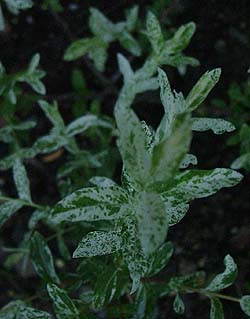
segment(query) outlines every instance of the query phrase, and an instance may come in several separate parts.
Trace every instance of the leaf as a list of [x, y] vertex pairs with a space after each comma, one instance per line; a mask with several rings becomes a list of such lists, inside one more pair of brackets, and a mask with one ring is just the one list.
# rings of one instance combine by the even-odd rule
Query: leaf
[[119, 69], [122, 74], [124, 78], [124, 82], [126, 83], [133, 79], [134, 75], [134, 73], [131, 67], [129, 62], [122, 54], [118, 54], [117, 57]]
[[140, 240], [142, 249], [145, 255], [148, 255], [154, 252], [164, 241], [166, 237], [168, 228], [168, 220], [165, 211], [165, 207], [163, 202], [161, 198], [158, 194], [145, 192], [141, 192], [136, 199], [133, 209], [135, 210], [136, 216], [138, 220], [138, 236]]
[[83, 38], [85, 39], [80, 39], [72, 42], [70, 46], [67, 49], [63, 57], [65, 61], [72, 61], [77, 59], [83, 56], [89, 52], [93, 47], [93, 39], [89, 38]]
[[14, 180], [17, 190], [19, 198], [31, 203], [32, 202], [30, 190], [30, 185], [29, 181], [25, 167], [20, 159], [16, 159], [16, 160], [13, 167], [13, 174]]
[[213, 170], [187, 170], [182, 173], [176, 175], [172, 188], [161, 194], [168, 203], [168, 199], [173, 198], [173, 201], [178, 204], [183, 204], [188, 202], [196, 198], [200, 198], [207, 197], [217, 192], [222, 188], [227, 187], [231, 187], [235, 185], [240, 182], [243, 176], [237, 172], [229, 169], [217, 168]]
[[96, 231], [88, 233], [79, 243], [78, 246], [74, 252], [73, 254], [73, 258], [88, 257], [90, 257], [98, 255], [103, 255], [110, 254], [116, 251], [121, 249], [121, 240], [120, 233], [117, 231]]
[[146, 34], [149, 40], [156, 55], [159, 55], [163, 47], [164, 43], [164, 39], [162, 34], [160, 25], [156, 17], [152, 12], [148, 12], [146, 22], [146, 30], [147, 28]]
[[52, 299], [56, 314], [58, 319], [77, 319], [81, 318], [79, 312], [74, 303], [70, 298], [66, 292], [66, 291], [62, 289], [57, 287], [55, 284], [49, 284], [51, 283], [47, 284], [47, 290], [50, 297]]
[[23, 148], [19, 149], [14, 153], [0, 160], [0, 170], [6, 170], [12, 167], [18, 157], [20, 160], [24, 160], [24, 159], [33, 157], [36, 155], [36, 151], [34, 147], [32, 148]]
[[125, 262], [128, 267], [133, 284], [132, 285], [131, 294], [135, 292], [139, 288], [140, 284], [140, 279], [147, 273], [148, 265], [146, 257], [143, 253], [138, 236], [137, 224], [134, 216], [129, 214], [128, 214], [127, 218], [123, 218], [123, 226], [121, 236], [122, 234], [122, 252]]
[[31, 238], [30, 245], [31, 257], [33, 265], [37, 273], [40, 277], [42, 277], [45, 282], [50, 282], [50, 281], [54, 282], [58, 284], [60, 283], [60, 281], [56, 273], [53, 261], [53, 257], [51, 252], [46, 242], [42, 236], [37, 232], [35, 232]]
[[172, 133], [171, 135], [165, 138], [159, 143], [154, 146], [152, 153], [152, 158], [150, 174], [153, 181], [156, 182], [168, 182], [173, 179], [175, 175], [179, 169], [180, 164], [189, 149], [191, 139], [191, 135], [190, 118], [188, 114], [185, 114], [178, 118], [177, 118], [173, 126]]
[[191, 154], [186, 154], [181, 163], [180, 164], [179, 168], [183, 169], [188, 167], [190, 165], [196, 165], [198, 164], [197, 157], [195, 155]]
[[32, 58], [29, 64], [28, 71], [31, 73], [35, 71], [39, 64], [40, 60], [40, 54], [38, 53], [36, 53]]
[[[135, 181], [142, 187], [147, 183], [149, 173], [150, 161], [150, 155], [148, 151], [147, 138], [144, 130], [140, 121], [134, 112], [129, 108], [124, 108], [122, 101], [121, 100], [121, 105], [116, 105], [115, 114], [116, 120], [120, 135], [119, 136], [118, 145], [123, 161], [125, 167], [128, 175], [132, 176]], [[126, 98], [125, 93], [123, 98]], [[131, 94], [128, 91], [127, 94]], [[127, 106], [127, 101], [125, 101], [125, 102]]]
[[96, 186], [101, 187], [105, 187], [116, 186], [117, 184], [112, 180], [106, 177], [99, 176], [95, 176], [93, 177], [88, 181], [91, 183], [95, 185]]
[[5, 203], [0, 205], [0, 229], [6, 221], [17, 211], [23, 207], [23, 203], [21, 203], [17, 201], [8, 201], [10, 202], [5, 202]]
[[170, 50], [172, 52], [180, 52], [186, 48], [190, 42], [190, 41], [194, 34], [196, 29], [196, 26], [194, 22], [190, 22], [184, 25], [183, 25], [179, 28], [177, 30], [174, 34], [174, 35], [166, 44], [166, 50]]
[[65, 126], [62, 118], [60, 112], [59, 114], [58, 106], [57, 102], [52, 103], [54, 104], [49, 104], [48, 102], [40, 100], [38, 103], [39, 103], [40, 107], [41, 107], [48, 118], [54, 126], [56, 128], [59, 130], [63, 130]]
[[235, 126], [231, 123], [222, 119], [206, 118], [192, 118], [192, 130], [197, 131], [202, 131], [211, 130], [216, 134], [222, 134], [226, 132], [231, 132], [235, 130]]
[[20, 10], [24, 10], [32, 7], [33, 3], [32, 0], [4, 0], [7, 6], [9, 11], [14, 14], [18, 14]]
[[127, 50], [135, 56], [140, 56], [141, 54], [141, 49], [139, 43], [136, 41], [134, 37], [124, 30], [119, 34], [118, 38], [121, 45]]
[[236, 169], [237, 170], [243, 168], [248, 167], [250, 163], [250, 153], [245, 153], [247, 154], [244, 154], [235, 159], [232, 163], [231, 166], [232, 169]]
[[127, 30], [131, 32], [132, 31], [135, 29], [138, 17], [138, 15], [139, 7], [136, 5], [130, 9], [126, 11], [126, 26]]
[[89, 27], [92, 33], [97, 36], [101, 38], [104, 42], [108, 43], [114, 40], [114, 32], [115, 28], [113, 23], [98, 10], [99, 9], [94, 8], [90, 8], [90, 12], [91, 14], [89, 20]]
[[224, 262], [225, 268], [224, 272], [217, 275], [215, 277], [205, 289], [208, 291], [219, 291], [228, 287], [233, 284], [237, 276], [238, 271], [237, 270], [237, 266], [234, 261], [232, 257], [228, 255], [224, 258]]
[[117, 186], [112, 186], [110, 187], [100, 187], [84, 188], [77, 191], [68, 196], [59, 202], [54, 208], [51, 213], [51, 218], [55, 223], [59, 223], [63, 221], [73, 222], [80, 221], [112, 220], [117, 218], [122, 205], [127, 203], [127, 193], [121, 188]]
[[209, 93], [219, 80], [221, 73], [221, 69], [218, 68], [211, 71], [208, 71], [204, 74], [202, 76], [198, 81], [191, 91], [187, 97], [186, 101], [187, 105], [187, 109], [191, 111], [195, 110], [206, 98]]
[[148, 271], [147, 275], [150, 277], [154, 276], [157, 274], [166, 266], [172, 255], [174, 250], [173, 248], [173, 244], [170, 242], [166, 242], [168, 243], [164, 243], [154, 252], [153, 252], [149, 258], [149, 264]]
[[66, 128], [66, 134], [71, 137], [77, 134], [82, 133], [91, 127], [96, 127], [98, 126], [106, 128], [112, 129], [112, 125], [108, 122], [103, 120], [97, 119], [99, 118], [94, 115], [87, 115], [80, 117], [70, 123]]
[[185, 311], [185, 307], [184, 303], [179, 294], [177, 294], [174, 300], [173, 307], [174, 311], [178, 314], [183, 314]]
[[108, 48], [105, 42], [99, 42], [98, 44], [97, 42], [89, 52], [89, 56], [94, 62], [94, 64], [98, 71], [103, 72], [105, 67], [105, 64], [107, 60], [108, 56], [107, 50]]
[[13, 301], [9, 303], [0, 310], [0, 318], [3, 319], [51, 319], [51, 315], [46, 312], [39, 310], [26, 306], [24, 302], [17, 300], [18, 301]]
[[217, 298], [211, 298], [211, 302], [210, 315], [210, 319], [224, 319], [223, 305], [222, 305], [221, 301]]
[[53, 134], [53, 132], [49, 135], [47, 135], [43, 136], [36, 141], [33, 146], [33, 150], [34, 149], [36, 153], [50, 153], [66, 145], [67, 145], [68, 141], [64, 136], [60, 136], [57, 134]]
[[108, 268], [101, 272], [100, 277], [98, 277], [94, 290], [94, 294], [93, 303], [95, 309], [99, 309], [103, 308], [106, 304], [110, 303], [114, 296], [118, 287], [118, 269], [114, 270], [113, 268]]
[[250, 316], [250, 295], [246, 295], [242, 297], [241, 296], [240, 302], [240, 306], [242, 310], [246, 315]]

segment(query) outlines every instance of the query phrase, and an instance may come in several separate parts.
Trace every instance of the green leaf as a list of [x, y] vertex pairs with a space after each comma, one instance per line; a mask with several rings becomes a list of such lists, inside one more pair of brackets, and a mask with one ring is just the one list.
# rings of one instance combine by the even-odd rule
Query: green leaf
[[177, 294], [174, 300], [173, 307], [174, 311], [178, 314], [183, 314], [185, 311], [185, 307], [184, 303], [179, 294]]
[[246, 295], [242, 297], [241, 296], [240, 302], [240, 306], [242, 310], [246, 315], [250, 316], [250, 295]]
[[218, 68], [211, 71], [208, 71], [204, 74], [202, 76], [198, 81], [191, 91], [187, 97], [186, 101], [187, 105], [187, 109], [191, 111], [195, 110], [206, 98], [210, 92], [219, 80], [221, 73], [221, 69]]
[[194, 34], [196, 29], [195, 23], [194, 22], [190, 22], [182, 26], [175, 32], [173, 37], [166, 43], [166, 50], [168, 50], [172, 52], [180, 52], [186, 48], [190, 42], [190, 41]]
[[232, 169], [236, 169], [237, 170], [243, 168], [248, 167], [250, 163], [250, 153], [245, 153], [247, 154], [244, 154], [235, 159], [232, 163], [231, 166]]
[[47, 286], [47, 290], [49, 295], [53, 302], [54, 308], [58, 319], [78, 319], [81, 317], [80, 316], [79, 312], [74, 303], [70, 298], [66, 292], [65, 290], [59, 288], [54, 284], [48, 284]]
[[73, 121], [67, 126], [66, 130], [66, 134], [71, 137], [77, 134], [82, 133], [91, 127], [102, 127], [112, 129], [112, 125], [108, 122], [103, 120], [98, 119], [98, 117], [94, 115], [87, 115], [80, 117]]
[[141, 49], [139, 43], [136, 41], [134, 37], [129, 34], [129, 33], [124, 30], [124, 31], [121, 32], [118, 37], [120, 44], [127, 50], [135, 56], [140, 56], [141, 54]]
[[222, 119], [206, 118], [192, 118], [192, 130], [197, 131], [202, 131], [211, 130], [216, 134], [222, 134], [226, 132], [231, 132], [235, 130], [235, 126], [231, 123]]
[[21, 208], [23, 207], [23, 203], [21, 203], [17, 201], [8, 201], [10, 202], [5, 202], [5, 203], [0, 205], [0, 227], [2, 227], [5, 222], [17, 211]]
[[221, 301], [217, 298], [211, 298], [211, 302], [210, 315], [210, 319], [224, 319], [223, 305], [222, 305]]
[[138, 17], [138, 15], [139, 7], [136, 5], [130, 9], [126, 11], [126, 26], [127, 30], [131, 32], [132, 31], [135, 29]]
[[149, 259], [149, 264], [148, 271], [147, 275], [151, 277], [156, 275], [157, 274], [166, 266], [170, 259], [173, 254], [174, 249], [173, 248], [173, 244], [170, 242], [166, 242], [168, 243], [163, 243], [156, 251], [152, 253]]
[[39, 64], [40, 60], [40, 54], [38, 53], [36, 53], [32, 58], [30, 62], [28, 67], [28, 71], [31, 73], [35, 71]]
[[158, 194], [145, 192], [140, 192], [136, 199], [132, 209], [134, 209], [138, 220], [138, 236], [140, 240], [142, 249], [145, 255], [149, 255], [158, 249], [159, 247], [164, 241], [166, 237], [168, 228], [168, 220], [165, 211], [165, 207], [163, 202], [161, 198]]
[[237, 276], [238, 271], [237, 270], [237, 266], [234, 261], [232, 257], [228, 255], [224, 258], [224, 262], [225, 268], [224, 272], [217, 275], [215, 277], [205, 289], [208, 291], [219, 291], [228, 287], [233, 284]]
[[19, 149], [14, 153], [0, 160], [0, 170], [6, 170], [10, 168], [14, 165], [17, 158], [21, 159], [19, 160], [25, 160], [23, 159], [34, 157], [36, 154], [37, 153], [35, 148], [33, 147], [31, 148], [21, 148]]
[[107, 44], [106, 46], [105, 42], [99, 42], [101, 43], [97, 43], [89, 52], [90, 59], [91, 58], [94, 62], [94, 64], [98, 71], [103, 72], [105, 67], [105, 64], [107, 60], [108, 56], [107, 49]]
[[116, 231], [96, 231], [88, 233], [79, 243], [78, 246], [74, 252], [73, 254], [73, 258], [88, 257], [90, 257], [98, 255], [103, 255], [110, 254], [117, 251], [121, 249], [121, 239], [120, 232]]
[[80, 39], [73, 42], [71, 44], [67, 49], [64, 55], [64, 60], [69, 61], [75, 60], [85, 55], [86, 54], [93, 48], [94, 40], [90, 38], [83, 38], [85, 39]]
[[43, 136], [36, 141], [33, 146], [33, 148], [36, 152], [37, 153], [49, 153], [54, 151], [66, 145], [69, 141], [68, 139], [63, 136], [61, 136], [57, 134], [53, 134], [53, 132], [49, 135], [47, 135]]
[[58, 284], [60, 283], [60, 281], [56, 273], [53, 261], [53, 257], [51, 252], [46, 242], [42, 236], [37, 232], [35, 232], [31, 238], [30, 247], [32, 263], [37, 273], [40, 277], [42, 277], [45, 282], [50, 282], [50, 281], [54, 282]]
[[14, 180], [17, 190], [19, 198], [31, 203], [32, 202], [30, 190], [30, 185], [29, 181], [25, 167], [20, 159], [16, 159], [16, 160], [13, 167], [13, 174]]
[[93, 303], [95, 309], [99, 309], [103, 308], [106, 304], [110, 303], [114, 296], [115, 296], [118, 284], [118, 269], [114, 270], [113, 268], [108, 267], [108, 268], [101, 272], [100, 276], [97, 280], [94, 290], [94, 294]]
[[161, 51], [163, 48], [164, 43], [164, 39], [162, 33], [160, 25], [156, 17], [152, 12], [148, 12], [146, 22], [146, 30], [147, 28], [146, 34], [149, 40], [156, 55], [159, 55]]
[[51, 213], [51, 218], [55, 223], [59, 223], [63, 221], [73, 222], [80, 221], [112, 220], [117, 218], [122, 205], [127, 203], [128, 198], [126, 192], [121, 188], [117, 186], [113, 186], [109, 187], [100, 187], [84, 188], [77, 191], [68, 196], [59, 202], [54, 208]]

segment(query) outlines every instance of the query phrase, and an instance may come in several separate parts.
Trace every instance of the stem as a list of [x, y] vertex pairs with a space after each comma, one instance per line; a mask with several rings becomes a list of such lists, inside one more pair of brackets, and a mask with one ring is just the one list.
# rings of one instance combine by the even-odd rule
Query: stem
[[5, 196], [0, 196], [0, 201], [15, 201], [23, 204], [23, 205], [32, 207], [43, 210], [47, 208], [44, 206], [39, 205], [32, 202], [29, 202], [21, 199], [13, 198]]
[[235, 302], [239, 303], [240, 301], [240, 299], [232, 296], [225, 295], [220, 293], [207, 291], [203, 289], [196, 289], [188, 287], [187, 286], [187, 291], [191, 291], [191, 292], [200, 294], [205, 295], [209, 297], [214, 297]]

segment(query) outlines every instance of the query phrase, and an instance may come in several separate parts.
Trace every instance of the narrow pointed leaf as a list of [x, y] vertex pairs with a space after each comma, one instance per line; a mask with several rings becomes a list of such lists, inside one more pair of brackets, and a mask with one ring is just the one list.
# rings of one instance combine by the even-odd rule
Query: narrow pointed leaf
[[53, 258], [52, 254], [46, 242], [42, 236], [37, 232], [35, 232], [32, 237], [31, 240], [31, 247], [30, 245], [31, 256], [32, 262], [37, 273], [40, 277], [42, 277], [45, 282], [54, 282], [58, 284], [60, 283], [60, 281], [56, 273], [54, 265]]
[[30, 190], [30, 185], [29, 181], [25, 167], [20, 159], [16, 159], [15, 163], [13, 167], [13, 174], [14, 180], [17, 190], [19, 198], [29, 202], [32, 202]]
[[223, 305], [222, 305], [221, 301], [217, 298], [211, 298], [211, 302], [210, 315], [210, 319], [224, 319]]
[[6, 221], [17, 211], [21, 208], [23, 207], [23, 203], [21, 203], [17, 201], [8, 201], [10, 202], [5, 202], [5, 203], [0, 205], [0, 229]]
[[188, 110], [192, 111], [198, 107], [206, 98], [207, 96], [219, 80], [221, 72], [221, 69], [214, 69], [214, 70], [206, 72], [198, 81], [189, 94], [186, 100]]
[[177, 294], [174, 300], [173, 307], [174, 311], [178, 314], [183, 314], [185, 311], [185, 307], [184, 303], [179, 294]]
[[48, 284], [47, 286], [47, 290], [49, 295], [53, 302], [54, 308], [58, 319], [76, 319], [80, 318], [80, 315], [78, 310], [73, 302], [68, 295], [64, 289], [59, 288], [54, 284]]

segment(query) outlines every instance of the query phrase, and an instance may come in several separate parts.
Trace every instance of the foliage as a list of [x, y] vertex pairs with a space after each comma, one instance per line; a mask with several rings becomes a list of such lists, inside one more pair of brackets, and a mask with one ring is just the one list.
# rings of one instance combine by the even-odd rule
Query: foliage
[[[66, 121], [63, 108], [47, 99], [39, 99], [38, 103], [51, 127], [48, 134], [35, 136], [30, 144], [24, 143], [20, 136], [23, 131], [34, 129], [37, 124], [29, 118], [24, 120], [18, 116], [18, 82], [26, 82], [39, 94], [45, 94], [45, 88], [40, 80], [46, 73], [38, 69], [39, 55], [34, 56], [26, 70], [9, 75], [1, 67], [1, 82], [0, 93], [3, 98], [3, 105], [14, 105], [11, 111], [3, 108], [2, 115], [7, 125], [1, 128], [1, 139], [6, 145], [7, 153], [0, 161], [0, 170], [11, 169], [16, 196], [0, 195], [0, 227], [13, 221], [12, 217], [17, 211], [29, 208], [28, 228], [18, 248], [5, 247], [10, 253], [7, 265], [11, 266], [22, 259], [32, 263], [35, 274], [41, 278], [34, 298], [50, 300], [57, 318], [100, 318], [103, 309], [107, 318], [156, 318], [159, 298], [173, 298], [173, 310], [179, 314], [185, 313], [185, 294], [198, 293], [210, 298], [210, 319], [220, 319], [224, 317], [222, 299], [237, 301], [245, 314], [250, 316], [250, 303], [248, 295], [237, 298], [222, 294], [223, 290], [234, 284], [238, 272], [236, 263], [231, 255], [226, 255], [224, 259], [225, 269], [211, 277], [200, 271], [184, 275], [168, 272], [168, 262], [174, 262], [174, 246], [168, 237], [169, 229], [181, 221], [189, 210], [189, 205], [193, 200], [210, 196], [222, 189], [237, 185], [243, 176], [234, 170], [225, 168], [195, 169], [188, 166], [197, 164], [197, 156], [189, 153], [193, 132], [210, 130], [216, 134], [231, 132], [235, 129], [234, 125], [222, 119], [192, 116], [194, 111], [201, 105], [219, 80], [221, 72], [219, 68], [205, 72], [186, 96], [173, 90], [163, 66], [179, 67], [188, 65], [197, 66], [199, 61], [182, 53], [189, 44], [195, 30], [195, 24], [191, 22], [180, 27], [171, 38], [165, 39], [158, 18], [151, 12], [147, 13], [144, 33], [151, 47], [151, 51], [141, 67], [136, 70], [132, 68], [128, 58], [121, 54], [117, 54], [118, 68], [123, 77], [123, 85], [118, 94], [114, 109], [114, 120], [93, 108], [91, 112]], [[91, 7], [89, 24], [93, 37], [78, 40], [70, 45], [65, 54], [65, 60], [73, 60], [87, 54], [91, 57], [98, 72], [104, 70], [110, 42], [117, 41], [135, 57], [141, 54], [139, 43], [131, 34], [136, 28], [139, 7], [135, 7], [127, 12], [126, 20], [115, 24], [98, 10]], [[44, 205], [42, 200], [37, 203], [33, 195], [32, 177], [27, 169], [30, 160], [50, 159], [60, 157], [64, 151], [65, 156], [63, 165], [58, 165], [56, 184], [60, 192], [61, 199], [55, 203], [55, 197]], [[158, 89], [163, 109], [163, 115], [157, 126], [153, 128], [139, 117], [132, 107], [137, 95]], [[47, 308], [46, 312], [33, 308], [33, 298], [24, 298], [22, 302], [19, 298], [0, 309], [0, 318], [51, 318]], [[120, 177], [116, 179], [103, 162], [103, 158], [110, 156], [114, 136], [121, 158], [122, 167]], [[89, 91], [80, 70], [75, 70], [71, 84], [77, 92], [80, 86]], [[96, 153], [86, 147], [86, 140], [91, 142], [97, 137], [105, 139]], [[73, 176], [82, 170], [85, 174], [91, 166], [90, 176], [76, 183]], [[49, 187], [43, 191], [49, 194]], [[115, 159], [113, 166], [119, 165]]]

